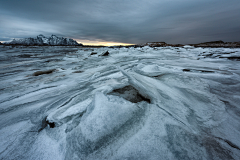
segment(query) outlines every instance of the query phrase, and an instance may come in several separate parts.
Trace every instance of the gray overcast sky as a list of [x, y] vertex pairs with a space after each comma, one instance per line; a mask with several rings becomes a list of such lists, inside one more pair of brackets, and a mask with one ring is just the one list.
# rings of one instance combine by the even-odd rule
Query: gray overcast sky
[[196, 43], [215, 40], [232, 41], [240, 41], [240, 0], [117, 0], [27, 0], [0, 0], [0, 41], [7, 41], [13, 38], [19, 38], [34, 37], [40, 34], [47, 36], [54, 34], [75, 39], [82, 41], [86, 40], [93, 41], [107, 41], [127, 43], [134, 43], [134, 44], [147, 42], [162, 41], [175, 44], [180, 43], [184, 44], [189, 43]]

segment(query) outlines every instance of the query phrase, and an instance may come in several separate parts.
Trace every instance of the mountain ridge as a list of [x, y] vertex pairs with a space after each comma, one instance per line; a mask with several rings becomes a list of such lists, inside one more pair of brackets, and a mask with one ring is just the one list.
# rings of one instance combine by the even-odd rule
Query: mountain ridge
[[18, 45], [45, 45], [62, 46], [83, 46], [82, 44], [77, 42], [74, 40], [69, 38], [59, 37], [55, 35], [51, 35], [50, 37], [45, 37], [45, 36], [41, 34], [34, 38], [29, 37], [29, 38], [18, 39], [14, 39], [10, 42], [6, 42], [3, 44]]

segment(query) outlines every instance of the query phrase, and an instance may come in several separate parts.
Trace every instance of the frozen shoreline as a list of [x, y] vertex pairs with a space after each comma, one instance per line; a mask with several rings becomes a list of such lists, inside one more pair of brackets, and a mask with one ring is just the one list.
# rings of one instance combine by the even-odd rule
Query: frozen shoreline
[[[0, 82], [0, 159], [240, 159], [240, 153], [240, 107], [240, 66], [239, 62], [240, 48], [195, 48], [191, 46], [179, 47], [172, 47], [114, 48], [91, 48], [67, 47], [14, 47], [1, 45], [0, 50]], [[108, 49], [109, 55], [101, 56]], [[97, 53], [91, 55], [92, 51]]]

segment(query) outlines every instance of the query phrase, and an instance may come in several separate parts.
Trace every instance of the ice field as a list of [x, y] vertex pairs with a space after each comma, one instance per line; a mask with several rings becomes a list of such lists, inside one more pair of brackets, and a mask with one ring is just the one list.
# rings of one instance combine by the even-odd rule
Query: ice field
[[[189, 159], [240, 159], [240, 48], [196, 48], [189, 46], [180, 47], [106, 48], [61, 47], [45, 46], [41, 47], [5, 46], [0, 46], [0, 159], [9, 160], [37, 160], [45, 160], [106, 159], [149, 159], [178, 160]], [[101, 55], [108, 50], [108, 56]]]

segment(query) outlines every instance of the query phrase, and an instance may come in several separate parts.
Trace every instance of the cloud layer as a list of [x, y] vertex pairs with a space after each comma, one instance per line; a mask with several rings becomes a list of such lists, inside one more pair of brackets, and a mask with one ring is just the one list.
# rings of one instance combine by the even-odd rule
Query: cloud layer
[[6, 41], [12, 38], [16, 38], [33, 37], [39, 34], [43, 34], [47, 36], [54, 34], [75, 39], [86, 41], [106, 41], [128, 43], [140, 43], [158, 41], [164, 41], [168, 43], [196, 43], [215, 40], [232, 41], [240, 41], [240, 0], [234, 0], [230, 1], [222, 0], [161, 0], [124, 0], [120, 1], [106, 0], [71, 0], [67, 1], [63, 0], [43, 0], [39, 1], [25, 0], [21, 1], [17, 0], [10, 0], [6, 1], [1, 1], [0, 10], [0, 41]]

